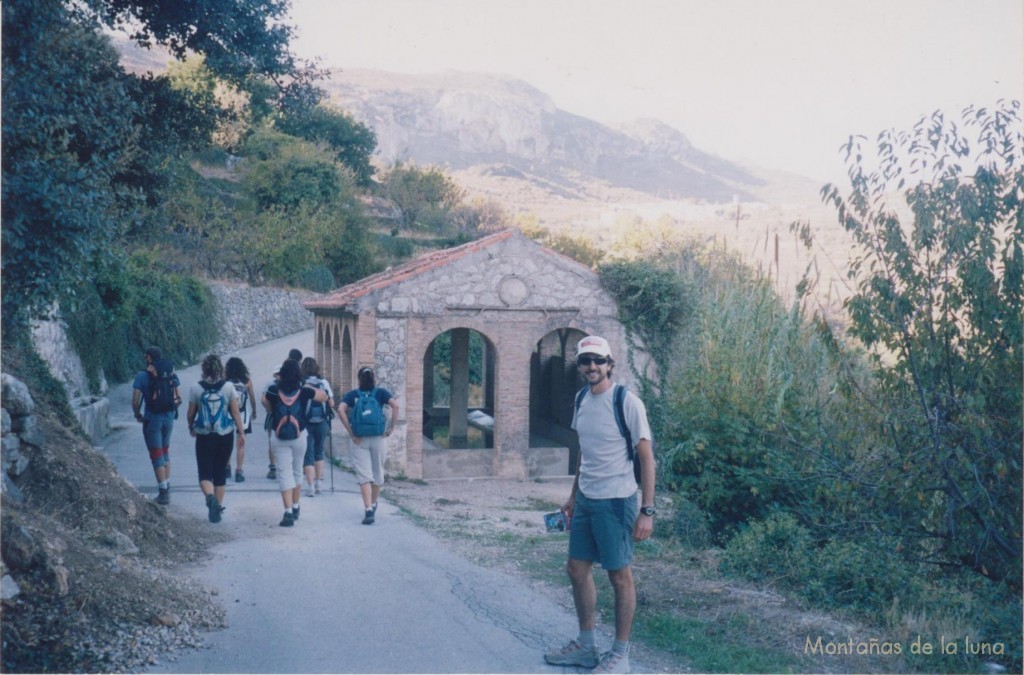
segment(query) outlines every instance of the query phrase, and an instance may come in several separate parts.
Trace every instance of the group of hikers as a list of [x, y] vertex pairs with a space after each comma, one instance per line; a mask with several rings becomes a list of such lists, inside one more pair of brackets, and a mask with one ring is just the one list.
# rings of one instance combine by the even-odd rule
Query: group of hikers
[[[591, 335], [578, 341], [576, 366], [585, 384], [576, 397], [572, 423], [580, 442], [579, 460], [569, 498], [561, 508], [569, 533], [567, 566], [579, 627], [578, 637], [543, 656], [550, 665], [589, 667], [596, 673], [629, 673], [629, 641], [637, 597], [631, 569], [634, 542], [648, 539], [653, 532], [655, 471], [651, 431], [642, 400], [611, 380], [615, 363], [607, 339]], [[316, 361], [293, 349], [261, 396], [270, 438], [270, 474], [278, 480], [285, 512], [280, 525], [290, 528], [299, 517], [302, 482], [311, 496], [320, 491], [323, 475], [323, 444], [330, 435], [330, 419], [334, 410], [351, 438], [350, 454], [365, 508], [364, 524], [373, 524], [384, 475], [385, 438], [391, 434], [399, 410], [393, 394], [377, 386], [373, 370], [367, 366], [358, 371], [359, 387], [346, 393], [337, 405]], [[244, 481], [245, 437], [258, 413], [246, 365], [234, 356], [223, 369], [217, 355], [208, 355], [202, 363], [202, 381], [190, 389], [187, 418], [190, 431], [195, 438], [200, 483], [212, 522], [219, 522], [233, 444], [236, 458], [235, 481]], [[168, 443], [181, 396], [173, 365], [154, 347], [145, 352], [147, 367], [134, 381], [133, 409], [143, 429], [159, 488], [157, 503], [168, 504], [170, 497]], [[615, 638], [611, 649], [602, 653], [595, 644], [597, 592], [592, 572], [595, 562], [605, 569], [614, 593]], [[212, 400], [218, 400], [220, 415], [212, 413]], [[384, 406], [391, 407], [391, 415], [384, 416]]]
[[[267, 479], [277, 480], [285, 513], [279, 526], [292, 527], [299, 518], [303, 485], [309, 498], [322, 492], [325, 469], [325, 450], [331, 436], [331, 420], [337, 415], [351, 439], [349, 456], [358, 480], [365, 510], [362, 524], [374, 524], [380, 491], [384, 482], [385, 440], [392, 432], [400, 410], [394, 396], [386, 388], [378, 387], [373, 369], [365, 366], [358, 371], [359, 387], [346, 393], [338, 403], [316, 360], [293, 348], [260, 396], [269, 443], [270, 462]], [[234, 482], [246, 481], [244, 464], [246, 441], [258, 416], [255, 390], [246, 364], [238, 357], [231, 357], [223, 364], [219, 355], [209, 353], [201, 363], [201, 380], [188, 391], [186, 417], [190, 434], [194, 439], [199, 484], [207, 506], [209, 522], [219, 523], [223, 515], [226, 482], [232, 476], [231, 459], [235, 457]], [[151, 346], [143, 352], [146, 366], [133, 381], [132, 409], [136, 420], [142, 424], [143, 434], [158, 486], [156, 504], [170, 504], [170, 438], [182, 402], [181, 385], [171, 360], [163, 358], [160, 348]]]

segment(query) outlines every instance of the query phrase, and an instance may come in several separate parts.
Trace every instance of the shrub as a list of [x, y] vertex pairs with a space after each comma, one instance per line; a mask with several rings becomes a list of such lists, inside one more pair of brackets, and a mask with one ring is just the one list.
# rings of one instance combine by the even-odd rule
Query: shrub
[[70, 338], [81, 358], [91, 385], [97, 390], [102, 375], [112, 382], [127, 382], [141, 367], [143, 350], [150, 345], [158, 345], [166, 357], [179, 365], [193, 363], [216, 342], [218, 334], [215, 303], [210, 291], [197, 280], [161, 271], [155, 255], [137, 252], [127, 260], [125, 266], [107, 265], [98, 267], [94, 283], [83, 287], [73, 296], [66, 296], [61, 303]]
[[688, 499], [678, 499], [674, 507], [672, 517], [672, 531], [676, 539], [687, 548], [698, 550], [708, 547], [712, 540], [708, 515]]
[[328, 292], [336, 287], [334, 276], [326, 266], [320, 265], [312, 265], [305, 268], [300, 272], [298, 280], [299, 285], [303, 288], [321, 293]]
[[813, 546], [809, 530], [799, 524], [792, 515], [780, 512], [771, 515], [766, 520], [752, 523], [736, 535], [727, 546], [721, 565], [722, 572], [755, 581], [766, 581], [771, 582], [784, 581], [789, 585], [808, 579], [813, 568], [810, 564]]

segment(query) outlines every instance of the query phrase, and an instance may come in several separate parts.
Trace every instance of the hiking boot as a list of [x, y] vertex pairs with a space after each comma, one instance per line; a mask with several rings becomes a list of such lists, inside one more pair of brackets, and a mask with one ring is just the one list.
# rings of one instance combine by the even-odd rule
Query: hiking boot
[[378, 507], [378, 503], [376, 502], [374, 502], [371, 508], [372, 511], [375, 516]]
[[224, 477], [225, 481], [230, 480], [231, 478], [231, 470], [229, 465], [225, 465], [224, 470]]
[[297, 521], [299, 519], [300, 511], [300, 507], [298, 506], [293, 506], [292, 510], [292, 514], [293, 520]]
[[364, 518], [362, 521], [362, 525], [372, 525], [375, 521], [375, 517], [373, 509], [366, 509]]
[[245, 481], [245, 477], [243, 471], [240, 469], [236, 469], [234, 479], [236, 483], [240, 483]]
[[210, 522], [217, 523], [221, 521], [221, 510], [219, 502], [214, 494], [208, 494], [206, 497], [206, 503], [208, 510], [208, 517]]
[[159, 488], [158, 494], [155, 500], [156, 503], [162, 505], [167, 505], [170, 503], [169, 488]]
[[620, 654], [613, 651], [610, 651], [603, 654], [599, 663], [592, 672], [595, 673], [630, 673], [629, 658], [628, 654]]
[[322, 491], [323, 482], [322, 479], [316, 479], [314, 488], [315, 490], [315, 494], [320, 494]]
[[275, 465], [270, 465], [267, 476], [267, 478], [273, 480], [277, 479], [277, 470]]
[[561, 648], [547, 653], [544, 657], [545, 661], [551, 665], [574, 666], [593, 668], [599, 664], [599, 655], [596, 646], [585, 647], [577, 640], [572, 640]]
[[290, 527], [294, 526], [295, 519], [292, 512], [285, 512], [282, 519], [279, 524], [280, 526], [285, 527]]
[[315, 487], [308, 483], [304, 491], [304, 496], [311, 498], [316, 496]]

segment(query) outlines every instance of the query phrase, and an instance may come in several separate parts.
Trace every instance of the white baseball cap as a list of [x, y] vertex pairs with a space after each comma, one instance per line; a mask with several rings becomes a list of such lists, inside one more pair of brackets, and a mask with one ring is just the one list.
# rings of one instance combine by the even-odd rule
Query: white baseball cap
[[579, 341], [577, 348], [577, 356], [584, 354], [591, 354], [611, 358], [611, 352], [609, 344], [606, 339], [598, 336], [588, 336]]

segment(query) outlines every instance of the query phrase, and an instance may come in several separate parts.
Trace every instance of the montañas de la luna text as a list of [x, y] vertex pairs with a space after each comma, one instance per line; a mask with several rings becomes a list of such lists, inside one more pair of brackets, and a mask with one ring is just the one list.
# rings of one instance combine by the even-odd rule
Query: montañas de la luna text
[[1005, 648], [1002, 642], [989, 643], [976, 641], [966, 636], [962, 642], [955, 640], [947, 640], [943, 635], [937, 644], [922, 640], [920, 635], [910, 643], [908, 648], [899, 642], [880, 640], [876, 638], [858, 641], [851, 638], [846, 642], [825, 641], [819, 636], [815, 641], [808, 635], [805, 641], [805, 654], [836, 655], [901, 655], [907, 653], [914, 655], [931, 655], [935, 654], [954, 655], [1005, 655]]

